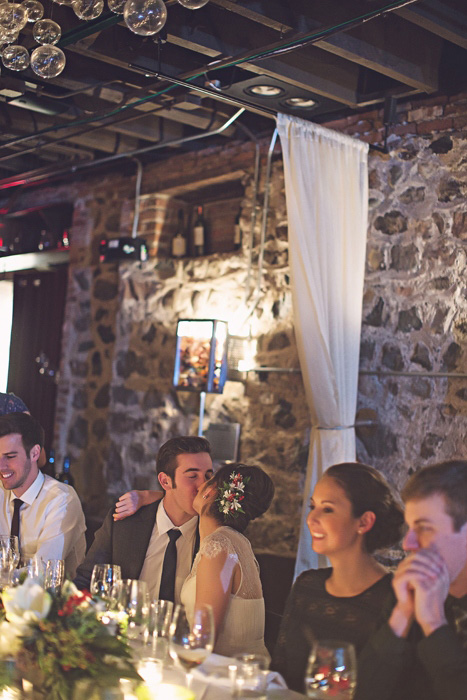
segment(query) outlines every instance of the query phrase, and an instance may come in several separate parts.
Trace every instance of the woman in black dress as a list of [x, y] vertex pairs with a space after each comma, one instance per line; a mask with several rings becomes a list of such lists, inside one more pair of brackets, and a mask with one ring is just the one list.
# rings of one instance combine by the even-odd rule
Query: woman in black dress
[[317, 639], [337, 639], [353, 643], [359, 652], [380, 621], [386, 601], [391, 594], [391, 576], [373, 556], [374, 551], [396, 544], [402, 538], [404, 521], [402, 509], [384, 478], [372, 467], [357, 463], [344, 463], [330, 467], [316, 485], [311, 501], [307, 522], [312, 538], [313, 551], [328, 557], [333, 568], [304, 571], [297, 579], [288, 598], [276, 647], [273, 656], [273, 668], [283, 675], [291, 689], [303, 692], [307, 661], [313, 641]]

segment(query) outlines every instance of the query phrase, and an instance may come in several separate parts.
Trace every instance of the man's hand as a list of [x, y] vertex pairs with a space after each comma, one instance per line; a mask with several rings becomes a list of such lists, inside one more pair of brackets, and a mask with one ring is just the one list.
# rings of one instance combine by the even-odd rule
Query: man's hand
[[420, 576], [414, 580], [414, 588], [415, 618], [426, 636], [447, 623], [445, 615], [444, 606], [449, 590], [450, 582], [448, 570], [442, 557], [433, 547], [419, 551], [414, 557], [418, 557], [417, 563], [424, 567], [431, 574]]
[[390, 626], [395, 634], [401, 637], [406, 636], [413, 620], [417, 620], [426, 635], [431, 633], [436, 628], [446, 623], [444, 612], [444, 602], [447, 596], [449, 588], [449, 576], [443, 559], [434, 548], [426, 548], [411, 554], [399, 565], [393, 580], [393, 588], [396, 594], [397, 602], [389, 621]]

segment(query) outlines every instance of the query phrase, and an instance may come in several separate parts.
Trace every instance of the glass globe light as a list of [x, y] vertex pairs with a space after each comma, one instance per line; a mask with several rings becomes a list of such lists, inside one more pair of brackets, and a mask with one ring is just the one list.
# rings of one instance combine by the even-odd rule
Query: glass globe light
[[38, 47], [31, 53], [31, 68], [38, 76], [47, 79], [54, 78], [62, 72], [66, 63], [66, 58], [64, 52], [59, 48], [55, 46], [46, 44]]
[[180, 4], [184, 7], [191, 10], [195, 10], [200, 8], [207, 4], [210, 0], [178, 0], [179, 4]]
[[96, 18], [101, 15], [104, 7], [104, 0], [72, 0], [72, 7], [75, 13], [80, 19], [85, 20], [91, 20]]
[[108, 0], [108, 9], [117, 14], [123, 14], [126, 0]]
[[19, 35], [19, 31], [8, 31], [4, 29], [0, 26], [0, 41], [5, 43], [8, 44], [15, 44], [17, 41]]
[[17, 3], [12, 3], [4, 2], [0, 4], [0, 26], [8, 31], [19, 31], [26, 25], [28, 18], [28, 13], [26, 7]]
[[57, 23], [49, 19], [42, 19], [35, 23], [33, 30], [33, 37], [36, 42], [43, 45], [46, 44], [54, 45], [58, 42], [61, 36], [61, 28]]
[[128, 28], [136, 34], [146, 36], [155, 34], [162, 29], [166, 22], [167, 16], [167, 10], [163, 0], [127, 0], [124, 7], [124, 20]]
[[60, 5], [72, 6], [72, 0], [52, 0], [55, 2]]
[[28, 51], [25, 47], [18, 45], [9, 45], [3, 50], [2, 57], [2, 63], [7, 68], [14, 71], [21, 71], [26, 69], [29, 65], [30, 60]]
[[44, 12], [44, 8], [42, 4], [36, 0], [23, 0], [22, 5], [24, 7], [27, 9], [28, 17], [28, 22], [35, 22], [39, 20], [43, 17]]

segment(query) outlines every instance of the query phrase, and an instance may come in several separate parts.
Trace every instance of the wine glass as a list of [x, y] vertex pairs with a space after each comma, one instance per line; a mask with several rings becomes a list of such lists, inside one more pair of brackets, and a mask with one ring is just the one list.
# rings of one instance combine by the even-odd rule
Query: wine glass
[[202, 664], [213, 650], [214, 642], [214, 621], [212, 607], [208, 605], [202, 605], [194, 611], [192, 621], [188, 617], [184, 605], [176, 605], [169, 633], [169, 647], [170, 655], [173, 659], [178, 661], [185, 670], [187, 688], [190, 689], [192, 678], [192, 669]]
[[307, 671], [305, 677], [305, 686], [307, 697], [317, 700], [325, 700], [331, 696], [334, 700], [353, 700], [356, 685], [357, 665], [355, 648], [352, 644], [337, 640], [326, 640], [324, 641], [316, 641], [313, 645], [311, 653], [309, 657]]
[[49, 591], [55, 594], [59, 594], [64, 581], [65, 569], [64, 560], [58, 559], [49, 559], [46, 564], [44, 580], [44, 588]]
[[121, 567], [118, 565], [107, 564], [103, 563], [94, 565], [90, 585], [90, 591], [93, 596], [101, 597], [106, 603], [106, 608], [109, 608], [111, 604], [112, 594], [113, 588], [117, 581], [121, 581]]
[[115, 598], [117, 609], [126, 613], [128, 617], [127, 636], [129, 640], [143, 643], [148, 622], [149, 604], [147, 585], [145, 581], [133, 579], [124, 579], [116, 582], [112, 590], [112, 596]]
[[146, 644], [151, 645], [152, 649], [152, 653], [157, 657], [159, 653], [164, 660], [167, 654], [167, 649], [169, 629], [172, 618], [174, 605], [173, 602], [166, 600], [153, 600], [150, 604], [147, 632], [145, 640]]
[[5, 553], [5, 557], [9, 558], [11, 560], [12, 568], [17, 567], [20, 561], [19, 541], [17, 536], [0, 535], [0, 551]]

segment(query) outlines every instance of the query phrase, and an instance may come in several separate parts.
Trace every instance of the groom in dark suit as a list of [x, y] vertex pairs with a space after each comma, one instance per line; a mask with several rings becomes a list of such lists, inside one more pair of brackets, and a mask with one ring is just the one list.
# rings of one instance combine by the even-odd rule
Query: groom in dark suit
[[213, 475], [209, 441], [201, 437], [186, 436], [169, 439], [160, 449], [156, 459], [157, 478], [164, 491], [163, 499], [141, 508], [133, 515], [122, 520], [114, 520], [112, 508], [107, 515], [102, 526], [96, 533], [94, 541], [83, 562], [78, 568], [75, 583], [80, 588], [89, 588], [93, 568], [96, 563], [119, 564], [123, 578], [146, 580], [151, 597], [179, 601], [180, 590], [184, 580], [190, 571], [193, 559], [199, 544], [198, 519], [193, 508], [193, 500], [200, 486]]

